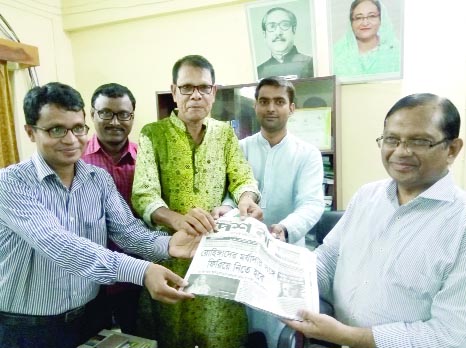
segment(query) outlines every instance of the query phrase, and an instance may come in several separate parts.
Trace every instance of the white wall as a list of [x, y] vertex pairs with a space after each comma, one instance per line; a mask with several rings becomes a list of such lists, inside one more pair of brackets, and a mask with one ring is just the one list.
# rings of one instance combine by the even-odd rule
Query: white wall
[[[155, 118], [155, 91], [168, 89], [170, 82], [170, 70], [175, 60], [186, 54], [198, 53], [206, 56], [215, 66], [219, 82], [226, 84], [250, 83], [253, 78], [253, 68], [250, 53], [244, 4], [225, 3], [220, 6], [168, 13], [122, 23], [73, 31], [70, 35], [73, 47], [77, 80], [77, 84], [88, 100], [92, 91], [98, 84], [114, 80], [124, 83], [134, 90], [138, 100], [137, 121], [133, 136], [135, 139], [141, 126]], [[429, 91], [449, 97], [460, 109], [464, 118], [466, 82], [466, 60], [464, 40], [459, 39], [459, 33], [465, 33], [464, 21], [460, 18], [463, 13], [463, 0], [447, 0], [441, 3], [419, 0], [406, 0], [405, 5], [404, 78], [400, 81], [382, 82], [341, 86], [341, 154], [339, 207], [344, 208], [355, 190], [364, 183], [386, 177], [375, 141], [382, 131], [383, 119], [390, 106], [401, 97], [409, 93]], [[453, 169], [460, 185], [464, 187], [464, 150]], [[318, 8], [325, 8], [323, 0], [315, 0]], [[318, 25], [326, 26], [325, 21], [319, 19]], [[324, 75], [325, 68], [318, 72]]]
[[[39, 51], [40, 66], [36, 68], [40, 85], [52, 81], [60, 81], [74, 86], [74, 70], [71, 47], [67, 34], [63, 31], [60, 0], [50, 0], [39, 2], [32, 0], [13, 1], [9, 0], [0, 0], [0, 10], [2, 14], [16, 33], [21, 42], [38, 47]], [[23, 159], [29, 156], [35, 150], [35, 146], [29, 141], [23, 128], [25, 123], [22, 108], [22, 101], [25, 94], [31, 86], [29, 80], [27, 70], [19, 70], [14, 72], [13, 82], [14, 108], [16, 132], [20, 158]]]
[[171, 68], [176, 60], [188, 54], [201, 54], [208, 58], [216, 68], [217, 84], [235, 84], [253, 82], [253, 73], [250, 58], [246, 19], [242, 5], [224, 7], [204, 9], [164, 16], [159, 16], [89, 29], [70, 33], [73, 49], [77, 85], [88, 105], [93, 91], [98, 85], [112, 81], [124, 84], [131, 89], [137, 100], [135, 121], [132, 138], [136, 140], [141, 127], [148, 122], [156, 120], [155, 91], [169, 90], [171, 82]]
[[[8, 1], [11, 18], [12, 25], [21, 28], [24, 42], [38, 45], [41, 58], [42, 83], [57, 79], [72, 83], [73, 67], [77, 85], [89, 107], [89, 99], [96, 86], [112, 81], [127, 85], [137, 97], [136, 120], [131, 139], [136, 140], [143, 125], [156, 119], [155, 104], [155, 91], [168, 90], [171, 80], [170, 74], [173, 63], [182, 56], [195, 53], [205, 55], [215, 66], [219, 84], [236, 84], [253, 82], [253, 70], [244, 5], [250, 1], [179, 0], [166, 2], [154, 0], [129, 2], [110, 0], [118, 5], [107, 11], [98, 8], [103, 3], [81, 0], [63, 0], [65, 7], [64, 21], [71, 40], [73, 65], [67, 40], [57, 26], [60, 20], [46, 11], [19, 10]], [[402, 96], [416, 92], [434, 92], [450, 98], [460, 110], [463, 120], [466, 113], [466, 47], [463, 36], [466, 31], [465, 6], [463, 0], [446, 0], [439, 2], [419, 0], [405, 0], [404, 55], [404, 76], [403, 80], [341, 86], [341, 152], [339, 208], [344, 208], [355, 190], [364, 183], [386, 177], [375, 141], [382, 131], [383, 119], [389, 107]], [[458, 183], [465, 188], [464, 149], [453, 168]], [[314, 0], [319, 8], [325, 8], [325, 0]], [[318, 26], [326, 26], [325, 20], [319, 18]], [[22, 22], [26, 15], [31, 23]], [[318, 74], [326, 74], [325, 66]], [[28, 151], [21, 151], [24, 158]], [[321, 36], [317, 42], [325, 42]], [[464, 126], [461, 133], [464, 139]]]

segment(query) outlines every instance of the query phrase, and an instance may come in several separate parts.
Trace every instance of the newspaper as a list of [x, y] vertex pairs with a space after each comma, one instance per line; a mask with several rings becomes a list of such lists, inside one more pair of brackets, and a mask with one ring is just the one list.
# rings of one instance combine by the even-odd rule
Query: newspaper
[[315, 255], [309, 249], [288, 244], [274, 238], [269, 232], [265, 224], [251, 217], [241, 220], [237, 208], [235, 210], [217, 220], [217, 226], [218, 232], [203, 236], [185, 278], [189, 283], [185, 291], [199, 295], [214, 296], [233, 300], [272, 314], [281, 318], [303, 320], [298, 315], [299, 309], [305, 309], [319, 313], [319, 304]]

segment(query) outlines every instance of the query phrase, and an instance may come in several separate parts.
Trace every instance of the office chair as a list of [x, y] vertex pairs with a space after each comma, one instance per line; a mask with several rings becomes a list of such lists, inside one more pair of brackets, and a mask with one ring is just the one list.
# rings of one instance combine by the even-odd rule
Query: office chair
[[[303, 348], [305, 340], [314, 345], [322, 347], [330, 347], [328, 348], [341, 347], [332, 343], [310, 338], [312, 339], [305, 339], [302, 333], [295, 331], [286, 325], [279, 336], [278, 348]], [[343, 215], [344, 211], [325, 211], [319, 220], [308, 233], [312, 240], [318, 245], [322, 244], [325, 237], [333, 228]], [[331, 304], [320, 298], [320, 313], [329, 315], [333, 315], [333, 308]]]

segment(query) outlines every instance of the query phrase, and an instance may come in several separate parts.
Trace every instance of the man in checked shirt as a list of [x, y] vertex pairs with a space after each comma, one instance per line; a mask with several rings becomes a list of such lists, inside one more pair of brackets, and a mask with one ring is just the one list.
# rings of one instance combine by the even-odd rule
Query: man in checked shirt
[[[112, 177], [118, 190], [131, 208], [130, 200], [137, 152], [137, 143], [130, 142], [128, 138], [133, 126], [136, 101], [131, 91], [125, 86], [115, 83], [109, 83], [100, 86], [95, 90], [91, 98], [91, 108], [90, 113], [95, 129], [95, 133], [88, 142], [87, 147], [82, 157], [86, 163], [92, 164], [107, 170]], [[129, 334], [136, 335], [136, 330], [138, 303], [141, 291], [141, 286], [129, 283], [117, 283], [112, 285], [102, 285], [96, 301], [96, 312], [94, 317], [96, 327], [110, 329], [114, 321], [118, 324], [122, 332]], [[120, 248], [109, 238], [106, 246], [111, 250], [122, 252]]]

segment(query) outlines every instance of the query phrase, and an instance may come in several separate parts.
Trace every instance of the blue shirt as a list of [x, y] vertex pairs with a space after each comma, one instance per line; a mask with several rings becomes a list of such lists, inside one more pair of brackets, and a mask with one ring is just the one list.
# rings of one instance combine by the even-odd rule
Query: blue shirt
[[107, 236], [126, 251], [154, 261], [168, 257], [168, 238], [148, 229], [141, 221], [135, 218], [116, 188], [111, 176], [104, 170], [87, 164], [80, 160], [75, 164], [75, 176], [69, 189], [62, 184], [58, 176], [44, 161], [40, 155], [36, 154], [29, 160], [0, 170], [0, 311], [34, 315], [55, 315], [83, 305], [96, 297], [99, 285], [117, 282], [131, 282], [142, 286], [144, 273], [150, 262], [132, 258], [124, 254], [111, 251], [105, 248]]
[[271, 147], [267, 139], [259, 132], [240, 141], [240, 145], [253, 170], [255, 178], [258, 182], [261, 195], [260, 206], [263, 211], [263, 221], [268, 227], [272, 224], [283, 224], [288, 230], [289, 242], [301, 246], [305, 246], [305, 235], [314, 225], [318, 221], [324, 210], [323, 192], [322, 188], [323, 176], [323, 167], [321, 153], [316, 147], [301, 140], [291, 134], [286, 135], [281, 142]]
[[397, 197], [397, 185], [392, 179], [365, 185], [353, 197], [343, 217], [316, 251], [320, 294], [333, 302], [337, 319], [348, 325], [362, 327], [371, 327], [377, 347], [382, 348], [396, 347], [405, 348], [466, 347], [466, 193], [454, 185], [452, 175], [448, 174], [411, 201], [400, 206]]
[[[268, 226], [275, 224], [281, 224], [285, 226], [288, 232], [288, 242], [305, 247], [305, 235], [319, 219], [324, 209], [324, 205], [322, 185], [323, 179], [323, 167], [321, 153], [316, 147], [303, 141], [289, 133], [277, 144], [272, 147], [260, 132], [239, 141], [240, 145], [253, 170], [255, 178], [258, 182], [261, 195], [260, 205], [263, 211], [264, 223]], [[280, 333], [284, 325], [278, 318], [264, 312], [248, 308], [249, 332], [259, 331], [264, 333], [269, 347], [277, 347]]]

